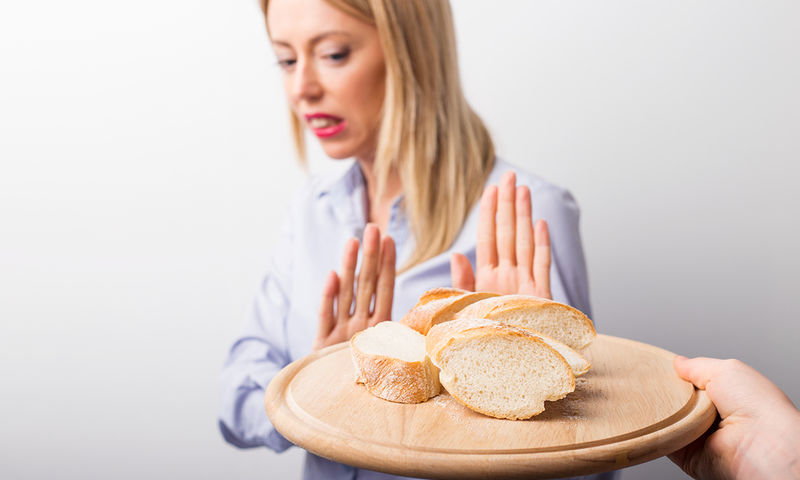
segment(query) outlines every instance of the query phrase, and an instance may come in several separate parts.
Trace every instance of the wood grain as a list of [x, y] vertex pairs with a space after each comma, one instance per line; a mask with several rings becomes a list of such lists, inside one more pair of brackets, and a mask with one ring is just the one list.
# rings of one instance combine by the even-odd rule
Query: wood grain
[[576, 380], [577, 390], [558, 402], [547, 402], [545, 411], [532, 419], [523, 421], [502, 420], [481, 415], [462, 406], [445, 393], [422, 404], [397, 404], [374, 397], [354, 381], [355, 375], [347, 343], [332, 346], [292, 363], [281, 371], [268, 386], [265, 399], [267, 414], [277, 430], [294, 443], [318, 455], [358, 467], [404, 475], [437, 478], [463, 478], [504, 477], [549, 478], [601, 472], [638, 464], [672, 452], [699, 437], [715, 419], [716, 411], [706, 395], [678, 377], [671, 366], [674, 354], [650, 345], [615, 337], [598, 335], [597, 340], [583, 353], [592, 364], [590, 372]]

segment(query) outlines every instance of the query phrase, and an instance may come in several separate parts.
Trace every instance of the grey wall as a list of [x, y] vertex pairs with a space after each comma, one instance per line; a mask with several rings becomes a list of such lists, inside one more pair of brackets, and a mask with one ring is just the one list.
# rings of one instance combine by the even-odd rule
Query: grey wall
[[[255, 1], [145, 0], [129, 4], [88, 0], [4, 3], [0, 8], [0, 376], [3, 380], [0, 474], [3, 478], [297, 478], [302, 457], [298, 449], [279, 456], [267, 451], [238, 451], [223, 443], [215, 428], [216, 378], [228, 344], [235, 337], [274, 240], [283, 207], [303, 176], [293, 163], [281, 87]], [[687, 355], [739, 357], [767, 374], [798, 403], [800, 390], [793, 367], [799, 356], [792, 347], [800, 335], [797, 272], [800, 267], [796, 162], [800, 153], [800, 35], [796, 26], [800, 4], [790, 1], [720, 1], [492, 2], [457, 0], [454, 4], [467, 97], [492, 128], [501, 157], [571, 189], [583, 207], [582, 228], [589, 265], [595, 316], [600, 332], [636, 339]], [[622, 478], [682, 478], [678, 468], [661, 460], [626, 470]], [[313, 150], [313, 170], [339, 169]]]

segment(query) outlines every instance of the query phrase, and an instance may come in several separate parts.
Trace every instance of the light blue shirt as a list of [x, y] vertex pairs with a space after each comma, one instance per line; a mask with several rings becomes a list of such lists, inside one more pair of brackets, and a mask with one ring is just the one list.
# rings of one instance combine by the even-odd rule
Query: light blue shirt
[[[296, 196], [288, 212], [276, 246], [242, 333], [232, 346], [221, 376], [221, 404], [219, 426], [225, 439], [240, 448], [265, 446], [279, 453], [293, 445], [273, 428], [264, 410], [264, 397], [266, 386], [278, 371], [291, 362], [309, 354], [317, 331], [319, 305], [324, 279], [331, 270], [339, 270], [345, 243], [351, 237], [361, 238], [365, 226], [366, 184], [358, 163], [354, 163], [343, 175], [312, 177]], [[579, 232], [579, 208], [569, 192], [533, 175], [515, 169], [518, 185], [528, 185], [531, 191], [533, 218], [545, 218], [548, 223], [551, 242], [551, 288], [554, 299], [573, 306], [591, 316], [586, 268]], [[422, 293], [430, 288], [451, 285], [449, 256], [454, 251], [464, 253], [474, 266], [477, 234], [478, 208], [476, 204], [451, 249], [396, 276], [392, 320], [398, 320], [415, 304]], [[401, 478], [342, 465], [308, 453], [303, 478], [310, 479], [382, 479]], [[401, 197], [393, 205], [386, 233], [394, 239], [397, 247], [397, 265], [401, 267], [414, 249], [414, 239], [403, 211]], [[513, 167], [498, 160], [486, 184], [498, 184], [503, 173]]]

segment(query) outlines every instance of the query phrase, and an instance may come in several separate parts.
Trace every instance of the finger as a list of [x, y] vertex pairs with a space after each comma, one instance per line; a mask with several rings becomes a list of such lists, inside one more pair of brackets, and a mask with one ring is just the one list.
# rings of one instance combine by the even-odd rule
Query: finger
[[353, 289], [355, 270], [358, 256], [359, 242], [356, 238], [352, 238], [347, 241], [344, 251], [341, 270], [338, 301], [337, 302], [337, 315], [340, 322], [346, 321], [350, 319], [353, 297]]
[[516, 265], [515, 242], [515, 202], [516, 180], [515, 174], [512, 170], [504, 174], [501, 180], [498, 193], [496, 238], [499, 264]]
[[364, 326], [370, 314], [370, 307], [376, 284], [378, 274], [377, 270], [380, 252], [380, 236], [378, 228], [373, 224], [367, 224], [364, 231], [362, 249], [362, 260], [357, 282], [356, 307], [354, 314], [364, 321]]
[[478, 235], [476, 249], [476, 268], [479, 269], [496, 267], [498, 262], [497, 257], [496, 234], [495, 216], [497, 211], [498, 193], [498, 188], [494, 185], [490, 185], [484, 192], [480, 201], [479, 216]]
[[674, 368], [680, 377], [692, 383], [700, 389], [704, 389], [714, 375], [723, 365], [722, 360], [717, 359], [700, 357], [691, 359], [681, 356], [676, 356], [674, 360]]
[[382, 321], [391, 320], [391, 311], [392, 307], [395, 277], [396, 250], [393, 240], [390, 236], [384, 236], [381, 245], [380, 266], [377, 284], [374, 313], [370, 321], [370, 326], [378, 323]]
[[536, 222], [534, 230], [535, 248], [533, 262], [533, 270], [534, 280], [538, 294], [543, 297], [548, 298], [552, 298], [550, 286], [551, 249], [550, 244], [549, 231], [547, 223], [541, 219]]
[[318, 339], [325, 339], [336, 326], [336, 318], [334, 308], [335, 299], [338, 294], [339, 286], [339, 278], [335, 271], [331, 271], [327, 276], [323, 285], [322, 298], [319, 311], [319, 322], [317, 336]]
[[530, 192], [527, 186], [521, 186], [516, 188], [516, 255], [518, 271], [520, 275], [521, 282], [533, 280], [535, 278], [533, 274], [534, 240], [534, 231], [532, 223], [532, 218]]
[[451, 268], [451, 274], [452, 286], [455, 288], [460, 288], [465, 290], [474, 291], [475, 283], [474, 273], [471, 265], [467, 257], [460, 253], [453, 253], [451, 256], [451, 260], [450, 264]]

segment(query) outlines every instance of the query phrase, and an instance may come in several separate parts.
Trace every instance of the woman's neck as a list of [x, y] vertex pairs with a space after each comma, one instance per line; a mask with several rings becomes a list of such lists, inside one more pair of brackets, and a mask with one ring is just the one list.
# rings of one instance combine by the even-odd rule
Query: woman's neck
[[374, 167], [374, 161], [358, 159], [362, 171], [365, 179], [367, 194], [367, 210], [365, 213], [368, 222], [377, 224], [382, 234], [386, 234], [388, 224], [391, 214], [391, 207], [397, 197], [402, 194], [402, 183], [398, 174], [393, 170], [390, 175], [379, 198], [377, 190], [377, 178]]

